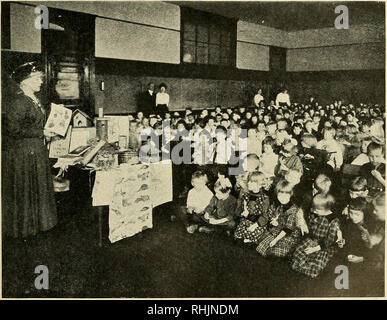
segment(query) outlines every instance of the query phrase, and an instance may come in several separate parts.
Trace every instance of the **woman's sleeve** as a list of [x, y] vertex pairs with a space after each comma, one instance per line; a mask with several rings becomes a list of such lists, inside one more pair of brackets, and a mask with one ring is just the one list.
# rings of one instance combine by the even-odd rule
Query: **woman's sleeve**
[[170, 97], [168, 93], [167, 95], [167, 99], [166, 103], [167, 107], [169, 107]]
[[33, 118], [28, 117], [26, 103], [22, 98], [15, 98], [10, 104], [6, 112], [2, 114], [3, 118], [3, 123], [5, 131], [10, 136], [17, 138], [32, 138], [34, 137], [43, 138], [44, 136], [43, 128], [38, 128], [34, 122]]

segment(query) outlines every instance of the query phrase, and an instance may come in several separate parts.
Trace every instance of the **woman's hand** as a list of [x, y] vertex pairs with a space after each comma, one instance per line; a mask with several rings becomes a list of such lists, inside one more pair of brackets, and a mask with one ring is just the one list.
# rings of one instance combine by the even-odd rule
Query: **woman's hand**
[[48, 138], [51, 138], [57, 135], [57, 134], [53, 132], [46, 129], [44, 129], [44, 136]]

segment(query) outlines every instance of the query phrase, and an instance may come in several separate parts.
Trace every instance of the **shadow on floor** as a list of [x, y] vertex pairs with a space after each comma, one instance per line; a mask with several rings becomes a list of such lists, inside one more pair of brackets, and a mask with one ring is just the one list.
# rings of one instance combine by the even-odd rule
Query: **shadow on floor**
[[[349, 290], [336, 290], [335, 285], [335, 266], [346, 263], [337, 259], [331, 262], [323, 273], [316, 279], [309, 279], [292, 271], [285, 259], [264, 259], [257, 254], [253, 247], [236, 242], [224, 234], [187, 234], [182, 224], [178, 221], [171, 222], [170, 216], [177, 210], [169, 203], [153, 210], [153, 228], [135, 236], [101, 248], [97, 248], [97, 221], [94, 208], [87, 206], [76, 211], [70, 210], [61, 213], [60, 224], [53, 230], [25, 241], [5, 239], [3, 243], [3, 297], [126, 297], [150, 298], [155, 297], [179, 298], [198, 297], [349, 297], [384, 296], [384, 276], [371, 273], [359, 266], [349, 266]], [[46, 265], [49, 270], [49, 290], [38, 290], [34, 288], [35, 270], [36, 265]]]

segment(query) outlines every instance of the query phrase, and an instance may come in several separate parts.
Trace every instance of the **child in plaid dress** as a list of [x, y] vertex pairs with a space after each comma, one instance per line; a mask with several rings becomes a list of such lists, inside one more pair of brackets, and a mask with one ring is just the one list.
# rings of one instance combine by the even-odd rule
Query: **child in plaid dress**
[[342, 236], [339, 224], [339, 219], [330, 211], [334, 203], [334, 198], [330, 195], [317, 194], [313, 199], [312, 208], [312, 212], [309, 223], [309, 236], [296, 248], [291, 261], [291, 265], [292, 269], [313, 278], [317, 277], [324, 269], [336, 251], [336, 245], [342, 248], [345, 242]]
[[254, 242], [257, 243], [265, 229], [267, 221], [264, 217], [264, 214], [269, 206], [269, 199], [262, 189], [265, 179], [264, 173], [259, 172], [255, 172], [250, 174], [247, 184], [247, 191], [241, 191], [238, 201], [236, 212], [236, 216], [241, 216], [240, 221], [235, 231], [234, 237], [237, 239], [242, 239], [246, 243]]
[[291, 199], [293, 192], [293, 184], [285, 180], [280, 180], [275, 189], [276, 199], [270, 206], [266, 215], [266, 220], [270, 221], [256, 249], [262, 256], [266, 256], [271, 255], [279, 257], [284, 257], [293, 251], [298, 243], [301, 236], [301, 232], [299, 228], [297, 215], [299, 208]]

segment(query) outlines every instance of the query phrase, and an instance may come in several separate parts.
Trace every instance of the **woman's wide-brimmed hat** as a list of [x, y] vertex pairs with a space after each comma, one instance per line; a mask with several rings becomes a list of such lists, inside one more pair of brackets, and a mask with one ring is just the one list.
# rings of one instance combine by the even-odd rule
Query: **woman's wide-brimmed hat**
[[35, 73], [42, 72], [43, 70], [43, 66], [39, 62], [33, 61], [32, 62], [28, 62], [23, 64], [19, 66], [12, 72], [11, 76], [14, 81], [18, 83], [20, 83], [24, 80], [30, 77]]

